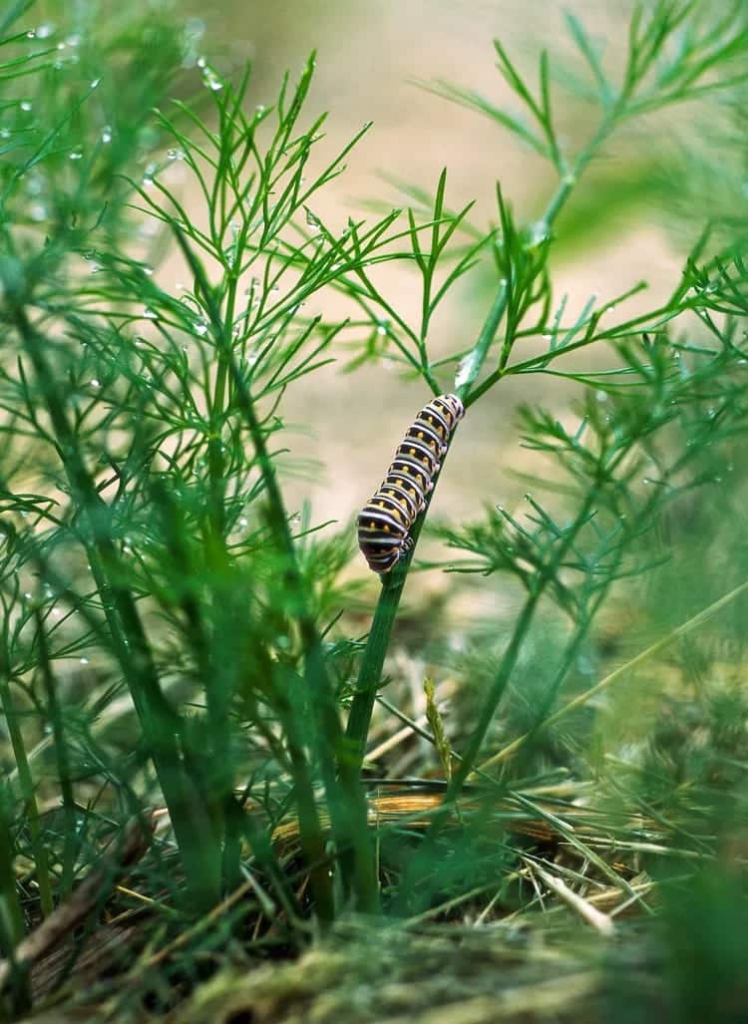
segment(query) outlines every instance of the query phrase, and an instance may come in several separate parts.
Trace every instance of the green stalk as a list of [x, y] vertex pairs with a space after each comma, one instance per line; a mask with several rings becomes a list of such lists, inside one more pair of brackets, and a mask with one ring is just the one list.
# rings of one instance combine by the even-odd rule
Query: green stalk
[[62, 868], [60, 891], [62, 898], [72, 891], [74, 876], [74, 867], [77, 839], [75, 803], [61, 709], [57, 697], [56, 685], [51, 666], [47, 638], [41, 613], [35, 608], [40, 666], [47, 699], [47, 706], [52, 729], [57, 770], [62, 800], [64, 827], [64, 844], [61, 858]]
[[[590, 607], [586, 608], [578, 620], [576, 627], [566, 644], [559, 660], [559, 665], [539, 708], [535, 717], [535, 723], [522, 738], [524, 744], [529, 744], [546, 728], [550, 720], [549, 716], [571, 667], [576, 662], [583, 644], [599, 610], [607, 599], [624, 555], [621, 549], [616, 560], [611, 566], [605, 584], [596, 589]], [[499, 754], [493, 756], [479, 765], [477, 770], [483, 773], [491, 766], [504, 760], [507, 756], [505, 747]]]
[[5, 1009], [13, 1019], [30, 1009], [32, 1002], [28, 968], [16, 961], [15, 951], [24, 936], [24, 920], [18, 894], [13, 866], [14, 846], [6, 801], [9, 794], [6, 789], [0, 792], [0, 951], [11, 967], [8, 985], [7, 1002], [0, 994], [0, 1015]]
[[324, 925], [330, 925], [335, 919], [335, 905], [333, 885], [326, 854], [325, 835], [320, 823], [315, 797], [313, 780], [306, 755], [300, 740], [295, 735], [297, 730], [286, 723], [287, 743], [290, 757], [296, 800], [301, 848], [310, 874], [310, 886], [317, 918]]
[[[601, 147], [613, 131], [619, 118], [623, 115], [628, 94], [624, 89], [613, 107], [604, 116], [593, 136], [578, 154], [571, 168], [563, 174], [556, 189], [536, 227], [536, 234], [544, 236], [548, 235], [583, 173]], [[463, 362], [457, 379], [459, 395], [465, 399], [466, 407], [471, 404], [470, 395], [493, 344], [499, 324], [506, 310], [508, 297], [508, 285], [502, 281], [475, 345]], [[490, 379], [483, 382], [474, 400], [504, 375], [506, 363], [514, 343], [515, 337], [507, 337], [503, 346], [500, 367], [491, 374]]]
[[[549, 564], [538, 573], [516, 624], [509, 644], [485, 700], [477, 723], [470, 737], [467, 747], [447, 789], [442, 810], [448, 815], [450, 805], [458, 796], [465, 782], [473, 769], [486, 735], [495, 715], [517, 661], [523, 643], [527, 635], [538, 604], [548, 585], [556, 579], [567, 553], [572, 549], [579, 531], [587, 521], [596, 501], [597, 491], [596, 486], [587, 495], [571, 526], [567, 529], [563, 539], [556, 549]], [[438, 826], [438, 815], [431, 825], [434, 832]]]
[[[513, 630], [510, 642], [502, 658], [501, 663], [484, 701], [479, 717], [457, 767], [447, 787], [443, 803], [445, 814], [450, 813], [447, 809], [458, 796], [465, 782], [472, 771], [485, 738], [515, 667], [521, 650], [530, 629], [538, 603], [545, 589], [542, 579], [528, 596]], [[433, 827], [435, 832], [438, 823], [434, 820]], [[545, 576], [545, 582], [549, 581], [551, 577]]]
[[[394, 567], [392, 571], [382, 576], [382, 587], [362, 659], [347, 722], [345, 758], [340, 761], [341, 779], [347, 791], [360, 787], [360, 778], [373, 709], [380, 684], [384, 663], [389, 646], [392, 630], [416, 546], [444, 464], [442, 459], [442, 465], [434, 480], [434, 487], [427, 499], [427, 507], [418, 518], [411, 531], [413, 545], [405, 558]], [[356, 806], [357, 818], [353, 823], [359, 830], [368, 832], [368, 816], [366, 805], [362, 808]], [[498, 323], [502, 314], [496, 302], [492, 311], [494, 321]], [[482, 334], [488, 335], [491, 328], [488, 324]]]
[[[410, 565], [412, 555], [384, 579], [364, 653], [347, 724], [348, 759], [342, 766], [342, 775], [349, 786], [360, 775], [371, 718], [394, 623]], [[432, 823], [431, 836], [435, 836], [440, 824], [473, 769], [481, 747], [515, 666], [523, 643], [529, 630], [539, 600], [550, 577], [547, 573], [528, 597], [465, 752], [449, 784], [442, 811]], [[509, 290], [508, 282], [501, 282], [473, 348], [462, 361], [456, 380], [456, 390], [468, 408], [471, 403], [471, 393], [492, 350], [500, 324], [508, 310]], [[581, 174], [612, 130], [621, 103], [607, 113], [594, 136], [577, 157], [571, 170], [564, 174], [540, 222], [544, 234], [548, 233], [567, 201]], [[490, 376], [492, 385], [507, 372], [505, 368], [516, 337], [509, 324], [498, 367]], [[568, 538], [556, 554], [553, 565], [558, 566], [572, 540]], [[411, 532], [416, 542], [428, 511], [428, 507]], [[473, 397], [475, 401], [487, 387], [481, 386]], [[583, 522], [584, 511], [576, 523]]]
[[[352, 763], [348, 770], [360, 772], [371, 717], [392, 630], [407, 574], [408, 561], [404, 566], [401, 574], [385, 577], [366, 646], [348, 721], [347, 733], [351, 746]], [[462, 362], [456, 383], [458, 393], [468, 408], [471, 403], [470, 395], [494, 343], [499, 326], [507, 310], [508, 284], [501, 282], [473, 348]], [[623, 99], [615, 107], [606, 115], [592, 139], [578, 155], [571, 170], [563, 176], [540, 221], [546, 234], [565, 205], [580, 176], [614, 127]], [[456, 793], [472, 768], [472, 764], [507, 682], [502, 670], [492, 689], [493, 700], [489, 700], [484, 709], [487, 719], [475, 733], [460, 769], [453, 780]], [[502, 367], [491, 374], [491, 385], [504, 376], [506, 360], [515, 340], [511, 337], [506, 339], [502, 355]], [[535, 603], [530, 601], [531, 607], [526, 609], [531, 618]], [[505, 657], [501, 665], [510, 665]], [[493, 712], [488, 710], [493, 702]]]
[[349, 713], [346, 733], [349, 744], [348, 749], [350, 761], [345, 770], [353, 772], [358, 776], [363, 761], [370, 722], [395, 619], [408, 573], [401, 568], [383, 577], [380, 595], [364, 651], [354, 694]]
[[465, 400], [466, 408], [471, 404], [469, 396], [473, 386], [479, 375], [486, 358], [494, 342], [499, 325], [506, 311], [508, 298], [508, 285], [502, 282], [486, 317], [474, 347], [462, 362], [457, 378], [458, 394]]
[[[410, 558], [383, 580], [383, 584], [365, 649], [347, 724], [347, 733], [351, 763], [345, 767], [346, 772], [359, 774], [363, 760], [366, 740], [386, 654], [410, 563]], [[508, 285], [502, 282], [492, 303], [473, 348], [463, 361], [457, 379], [457, 392], [469, 408], [471, 390], [493, 345], [499, 325], [506, 312], [508, 299]], [[557, 215], [567, 197], [570, 186], [565, 180], [550, 205], [545, 218]], [[413, 536], [416, 541], [428, 508], [414, 528]]]
[[[346, 734], [348, 742], [347, 760], [342, 771], [349, 782], [360, 774], [373, 710], [394, 623], [412, 559], [412, 552], [390, 573], [382, 577], [382, 587], [364, 652], [348, 719]], [[468, 394], [479, 373], [506, 310], [507, 296], [506, 284], [499, 288], [479, 335], [475, 347], [463, 362], [458, 378], [458, 394], [462, 397]], [[411, 531], [415, 547], [428, 511], [441, 471], [434, 479], [434, 488], [428, 498], [427, 507]]]
[[6, 803], [9, 794], [6, 789], [0, 796], [0, 947], [4, 957], [9, 958], [13, 956], [13, 951], [24, 937], [24, 920], [19, 898], [13, 866], [13, 861], [15, 849]]
[[[427, 498], [426, 508], [416, 521], [411, 531], [413, 542], [410, 552], [391, 571], [381, 577], [382, 587], [364, 652], [349, 713], [346, 731], [346, 759], [342, 771], [349, 781], [360, 774], [373, 710], [395, 619], [419, 537], [447, 457], [448, 451], [434, 480], [434, 486]], [[492, 313], [493, 318], [500, 318], [502, 314], [495, 303]]]
[[[529, 589], [527, 598], [517, 620], [508, 646], [485, 699], [477, 722], [464, 752], [458, 760], [458, 766], [447, 786], [442, 803], [432, 818], [429, 828], [418, 851], [408, 869], [408, 878], [413, 879], [428, 871], [434, 857], [437, 840], [443, 824], [450, 816], [465, 783], [473, 771], [487, 732], [494, 718], [530, 629], [540, 600], [551, 582], [556, 578], [565, 557], [574, 544], [578, 531], [587, 521], [597, 493], [595, 487], [587, 496], [584, 503], [548, 565], [539, 570]], [[407, 882], [402, 888], [407, 891]]]
[[198, 908], [207, 909], [218, 901], [220, 894], [220, 860], [213, 842], [210, 816], [184, 769], [178, 741], [179, 719], [162, 694], [157, 671], [133, 595], [128, 589], [117, 582], [123, 575], [119, 557], [110, 533], [110, 513], [87, 470], [57, 387], [54, 373], [45, 356], [42, 340], [31, 325], [21, 304], [11, 306], [13, 319], [35, 372], [54, 431], [73, 499], [88, 522], [89, 536], [84, 542], [110, 630], [113, 649], [129, 687], [142, 731], [159, 778], [187, 875], [187, 885]]
[[[315, 755], [319, 765], [337, 848], [341, 855], [353, 850], [352, 868], [345, 872], [348, 887], [355, 892], [357, 908], [362, 911], [373, 912], [380, 906], [374, 870], [374, 856], [367, 829], [360, 829], [361, 822], [366, 820], [366, 801], [356, 779], [355, 787], [342, 769], [348, 758], [333, 687], [326, 667], [322, 643], [310, 610], [305, 586], [297, 561], [287, 514], [274, 468], [247, 384], [237, 366], [226, 338], [220, 309], [209, 286], [204, 269], [176, 224], [174, 230], [179, 245], [201, 290], [221, 357], [229, 368], [241, 410], [249, 431], [267, 496], [269, 524], [282, 561], [279, 574], [286, 586], [294, 608], [305, 654], [305, 678], [315, 723], [314, 734]], [[325, 844], [312, 791], [308, 796], [312, 806], [300, 806], [299, 822], [305, 833], [303, 842], [313, 856]], [[327, 909], [332, 899], [332, 879], [326, 875], [324, 881], [331, 893], [323, 896], [323, 908]]]
[[[36, 868], [37, 883], [39, 887], [40, 906], [43, 917], [47, 917], [54, 909], [52, 888], [47, 851], [43, 841], [33, 780], [27, 757], [25, 744], [11, 692], [9, 676], [5, 670], [0, 675], [0, 703], [6, 722], [16, 763], [20, 792], [26, 808], [32, 852]], [[6, 913], [10, 912], [9, 896], [6, 889]]]
[[[225, 740], [229, 726], [229, 715], [232, 692], [225, 672], [213, 668], [208, 654], [207, 637], [204, 637], [204, 652], [203, 677], [205, 684], [207, 715], [211, 750], [219, 767], [218, 787], [219, 791], [223, 848], [223, 869], [224, 883], [231, 888], [238, 884], [240, 873], [240, 835], [234, 828], [236, 817], [230, 812], [234, 799], [235, 771], [233, 760], [226, 751]], [[230, 367], [223, 353], [231, 351], [230, 327], [229, 332], [224, 334], [217, 363], [214, 392], [209, 406], [210, 426], [209, 453], [208, 465], [209, 469], [210, 505], [206, 533], [209, 563], [214, 573], [218, 561], [221, 573], [230, 566], [226, 545], [226, 518], [225, 509], [226, 487], [226, 460], [222, 438], [222, 430], [230, 382]], [[230, 325], [234, 320], [236, 289], [236, 274], [232, 272], [223, 323]], [[201, 619], [201, 632], [205, 633], [202, 609], [195, 600], [195, 618]]]

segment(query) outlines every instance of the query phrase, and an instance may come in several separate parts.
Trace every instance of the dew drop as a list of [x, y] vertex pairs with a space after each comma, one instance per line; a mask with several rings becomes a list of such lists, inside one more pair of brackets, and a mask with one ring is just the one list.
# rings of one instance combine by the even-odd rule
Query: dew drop
[[533, 225], [530, 232], [531, 238], [531, 243], [534, 245], [539, 245], [548, 240], [548, 224], [544, 221], [540, 221]]
[[32, 103], [29, 101], [22, 101], [20, 104], [20, 109], [25, 112], [30, 112], [32, 109]]
[[105, 125], [102, 129], [101, 135], [101, 139], [102, 143], [107, 144], [112, 141], [112, 129], [110, 125]]
[[77, 161], [82, 159], [83, 153], [82, 149], [79, 147], [77, 147], [71, 151], [68, 158], [72, 161]]
[[36, 38], [42, 39], [50, 37], [55, 32], [54, 24], [50, 22], [51, 23], [44, 23], [36, 28], [35, 32]]
[[87, 665], [89, 664], [89, 660], [88, 658], [84, 656], [79, 659], [79, 663], [82, 665]]
[[206, 66], [203, 71], [203, 82], [206, 88], [215, 92], [223, 90], [223, 82], [218, 77], [213, 70]]
[[101, 383], [98, 379], [94, 378], [89, 382], [90, 387], [94, 389], [97, 389], [101, 387]]

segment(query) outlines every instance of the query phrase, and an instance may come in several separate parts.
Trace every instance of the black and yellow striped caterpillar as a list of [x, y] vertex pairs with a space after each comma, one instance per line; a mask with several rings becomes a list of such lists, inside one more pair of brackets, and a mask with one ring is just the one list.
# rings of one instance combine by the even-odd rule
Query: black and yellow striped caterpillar
[[370, 569], [380, 574], [388, 573], [414, 543], [410, 533], [414, 521], [426, 505], [426, 495], [433, 489], [433, 478], [440, 468], [442, 459], [448, 448], [453, 431], [465, 412], [463, 403], [456, 395], [446, 394], [435, 398], [422, 409], [404, 437], [380, 487], [360, 513], [358, 519], [358, 543]]

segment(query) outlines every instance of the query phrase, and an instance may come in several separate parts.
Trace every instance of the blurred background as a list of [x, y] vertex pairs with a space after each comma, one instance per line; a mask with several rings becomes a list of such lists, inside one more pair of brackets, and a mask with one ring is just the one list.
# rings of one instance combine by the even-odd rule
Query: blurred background
[[[307, 108], [309, 118], [329, 111], [322, 153], [332, 158], [368, 120], [374, 125], [347, 159], [347, 172], [326, 188], [314, 211], [333, 230], [342, 231], [349, 216], [364, 217], [373, 202], [386, 207], [408, 205], [396, 181], [434, 192], [441, 169], [448, 167], [447, 203], [453, 210], [474, 199], [473, 223], [481, 229], [497, 221], [496, 181], [522, 225], [540, 216], [556, 186], [553, 170], [496, 124], [423, 88], [443, 81], [483, 94], [492, 104], [519, 111], [496, 69], [493, 42], [498, 37], [521, 69], [535, 82], [541, 49], [549, 49], [560, 79], [564, 60], [574, 72], [575, 53], [564, 24], [565, 3], [548, 0], [381, 0], [375, 3], [347, 0], [273, 2], [257, 0], [250, 4], [226, 4], [208, 11], [196, 3], [184, 7], [201, 39], [197, 47], [219, 71], [230, 73], [250, 58], [254, 67], [252, 95], [256, 103], [273, 104], [285, 70], [296, 80], [311, 50], [317, 50], [317, 70]], [[554, 309], [566, 297], [569, 318], [593, 296], [606, 301], [646, 278], [648, 293], [628, 302], [621, 316], [633, 316], [638, 308], [651, 308], [675, 286], [688, 240], [665, 232], [659, 213], [661, 191], [656, 189], [674, 124], [638, 123], [636, 136], [614, 139], [603, 160], [592, 166], [580, 194], [584, 206], [572, 203], [560, 223], [554, 261]], [[388, 358], [349, 375], [342, 373], [347, 353], [338, 350], [336, 364], [297, 383], [286, 397], [288, 467], [315, 460], [290, 486], [290, 504], [311, 495], [314, 521], [350, 521], [378, 485], [405, 427], [430, 396], [420, 381], [404, 380]], [[528, 486], [511, 479], [506, 470], [542, 471], [539, 461], [520, 448], [510, 429], [516, 403], [540, 398], [560, 416], [566, 415], [572, 395], [566, 382], [535, 376], [509, 379], [478, 403], [462, 426], [433, 508], [435, 514], [476, 515], [483, 502], [513, 504]], [[432, 326], [431, 351], [440, 356], [472, 343], [492, 301], [495, 278], [488, 269], [467, 276], [442, 307]], [[574, 11], [598, 42], [610, 68], [618, 68], [625, 45], [629, 5], [587, 0], [574, 3]], [[598, 111], [570, 98], [561, 88], [556, 106], [571, 151], [584, 141], [597, 123]], [[419, 279], [401, 263], [385, 268], [387, 295], [398, 310], [416, 318], [419, 308]], [[440, 381], [447, 392], [455, 382], [447, 375]]]

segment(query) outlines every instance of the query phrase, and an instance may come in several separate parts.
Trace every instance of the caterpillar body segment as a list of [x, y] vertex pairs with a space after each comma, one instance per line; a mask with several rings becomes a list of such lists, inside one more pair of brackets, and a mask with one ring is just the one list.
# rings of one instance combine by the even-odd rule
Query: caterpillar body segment
[[449, 394], [436, 397], [421, 410], [396, 451], [394, 458], [380, 487], [360, 513], [358, 519], [358, 538], [359, 546], [371, 569], [380, 574], [388, 573], [414, 545], [410, 532], [416, 517], [426, 508], [426, 498], [434, 486], [433, 479], [440, 469], [454, 430], [465, 411], [462, 401], [456, 395]]

